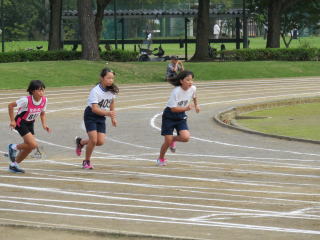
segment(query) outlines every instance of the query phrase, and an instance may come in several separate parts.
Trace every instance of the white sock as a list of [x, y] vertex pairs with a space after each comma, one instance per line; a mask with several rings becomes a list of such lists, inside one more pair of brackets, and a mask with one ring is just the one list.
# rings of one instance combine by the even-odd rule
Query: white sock
[[15, 166], [19, 167], [18, 163], [14, 162], [12, 162], [11, 161], [10, 166], [14, 167]]
[[11, 147], [12, 149], [17, 150], [17, 144], [12, 144]]

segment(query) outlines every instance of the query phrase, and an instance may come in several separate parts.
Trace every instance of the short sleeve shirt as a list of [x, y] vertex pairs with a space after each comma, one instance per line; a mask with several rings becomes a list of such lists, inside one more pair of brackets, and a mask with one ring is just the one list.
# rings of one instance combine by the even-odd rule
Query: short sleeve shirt
[[116, 96], [112, 92], [108, 91], [106, 91], [99, 83], [98, 85], [97, 85], [91, 90], [88, 98], [87, 104], [92, 108], [92, 104], [98, 104], [98, 105], [101, 109], [108, 110], [113, 100]]
[[[25, 95], [24, 97], [22, 97], [16, 101], [16, 102], [18, 109], [18, 114], [19, 114], [28, 110], [28, 99]], [[40, 105], [42, 101], [41, 99], [38, 101], [34, 101], [36, 100], [32, 97], [33, 104], [36, 105]], [[48, 103], [48, 99], [46, 97], [46, 102], [44, 108], [43, 107], [42, 112], [46, 111], [47, 103]]]
[[191, 86], [189, 89], [185, 90], [182, 89], [181, 86], [177, 86], [179, 87], [175, 87], [172, 91], [167, 104], [167, 107], [171, 108], [176, 107], [185, 107], [189, 105], [192, 99], [196, 97], [196, 88], [195, 86]]

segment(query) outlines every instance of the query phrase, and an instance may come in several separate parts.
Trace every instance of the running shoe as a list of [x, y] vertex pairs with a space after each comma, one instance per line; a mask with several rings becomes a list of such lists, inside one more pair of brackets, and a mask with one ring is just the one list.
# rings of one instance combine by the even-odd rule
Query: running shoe
[[157, 165], [160, 166], [166, 166], [167, 165], [166, 160], [167, 159], [162, 159], [158, 158], [157, 161]]
[[13, 149], [13, 144], [9, 144], [8, 147], [8, 155], [11, 162], [15, 162], [16, 157], [17, 155], [17, 150]]
[[84, 160], [82, 165], [84, 166], [81, 168], [86, 169], [91, 169], [89, 170], [93, 169], [93, 167], [90, 162], [89, 160]]
[[85, 146], [81, 144], [81, 140], [83, 140], [79, 137], [76, 137], [75, 139], [76, 147], [75, 151], [78, 156], [81, 156], [82, 148]]
[[172, 141], [172, 142], [169, 147], [172, 153], [175, 153], [176, 151], [176, 141]]
[[25, 173], [25, 171], [18, 166], [18, 164], [11, 165], [10, 163], [9, 167], [9, 171], [13, 172], [14, 173]]

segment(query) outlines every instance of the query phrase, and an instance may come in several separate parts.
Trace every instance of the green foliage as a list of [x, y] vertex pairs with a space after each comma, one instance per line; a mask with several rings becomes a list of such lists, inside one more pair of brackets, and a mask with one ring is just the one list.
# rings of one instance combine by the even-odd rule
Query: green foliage
[[[76, 60], [81, 59], [81, 52], [61, 50], [62, 51], [43, 51], [31, 50], [29, 51], [18, 51], [12, 52], [0, 53], [0, 63], [16, 62], [35, 61], [47, 61], [68, 60]], [[137, 59], [138, 53], [129, 51], [114, 50], [112, 51], [102, 52], [100, 55], [103, 60], [110, 61], [122, 61], [120, 62], [136, 61]]]
[[48, 15], [49, 11], [46, 7], [46, 0], [25, 0], [21, 1], [17, 0], [5, 0], [4, 3], [4, 15], [5, 35], [6, 39], [14, 40], [41, 39], [45, 39], [46, 35], [48, 31], [48, 25], [49, 19]]
[[223, 51], [218, 52], [218, 55], [226, 60], [237, 61], [264, 61], [268, 60], [283, 61], [318, 61], [320, 58], [320, 50], [317, 48], [303, 48], [281, 49], [268, 48], [266, 49], [246, 49]]
[[102, 59], [109, 61], [115, 61], [124, 62], [133, 61], [137, 61], [138, 54], [139, 53], [130, 51], [122, 50], [111, 50], [113, 51], [109, 51], [103, 52], [100, 54]]
[[11, 62], [15, 62], [36, 61], [46, 61], [65, 60], [69, 60], [80, 59], [82, 53], [78, 52], [66, 51], [40, 51], [32, 50], [30, 51], [21, 51], [2, 53], [0, 55], [0, 63]]

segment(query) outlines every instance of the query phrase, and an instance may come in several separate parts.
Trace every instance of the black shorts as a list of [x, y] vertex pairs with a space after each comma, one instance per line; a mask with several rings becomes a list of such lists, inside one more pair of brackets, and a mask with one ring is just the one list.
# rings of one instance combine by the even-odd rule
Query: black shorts
[[87, 132], [94, 131], [96, 131], [100, 133], [106, 133], [106, 129], [105, 118], [106, 117], [98, 115], [92, 112], [91, 107], [87, 107], [84, 112], [84, 121], [86, 129]]
[[176, 129], [178, 135], [179, 135], [179, 131], [184, 130], [189, 130], [187, 123], [187, 116], [184, 112], [180, 113], [174, 113], [169, 109], [171, 108], [166, 108], [163, 113], [162, 117], [161, 134], [162, 135], [173, 135], [174, 129]]
[[31, 133], [33, 136], [34, 134], [34, 121], [27, 121], [21, 120], [21, 121], [18, 127], [17, 125], [15, 128], [17, 130], [21, 137], [25, 136], [26, 134]]

